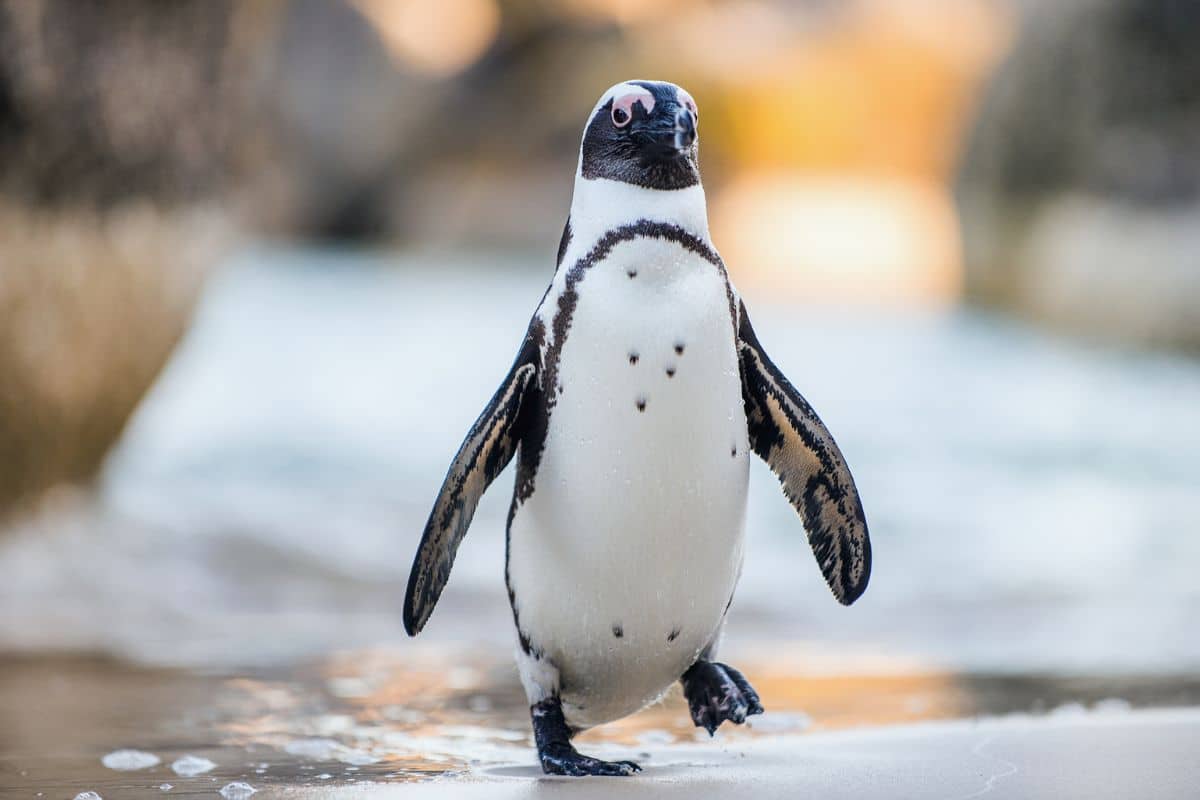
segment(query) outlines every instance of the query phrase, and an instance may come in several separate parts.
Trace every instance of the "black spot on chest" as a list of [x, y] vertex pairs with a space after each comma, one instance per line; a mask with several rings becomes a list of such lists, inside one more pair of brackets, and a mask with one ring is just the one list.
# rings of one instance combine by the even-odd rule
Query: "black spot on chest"
[[[678, 225], [641, 219], [635, 222], [609, 230], [567, 270], [562, 291], [551, 306], [543, 307], [540, 314], [553, 313], [549, 320], [549, 331], [540, 319], [534, 322], [531, 331], [531, 344], [542, 353], [539, 386], [521, 413], [529, 414], [518, 456], [517, 487], [509, 513], [510, 525], [517, 506], [533, 495], [537, 472], [545, 445], [549, 418], [563, 388], [560, 381], [560, 362], [564, 345], [571, 329], [579, 298], [579, 284], [591, 269], [604, 261], [618, 244], [644, 238], [672, 242], [688, 252], [695, 254], [714, 267], [725, 281], [730, 305], [730, 321], [736, 335], [736, 308], [724, 265], [718, 254], [702, 239]], [[568, 218], [560, 243], [559, 258], [563, 260], [573, 238], [572, 222]], [[645, 397], [638, 399], [637, 408], [641, 413], [646, 409]], [[630, 352], [630, 364], [638, 364], [639, 354]]]

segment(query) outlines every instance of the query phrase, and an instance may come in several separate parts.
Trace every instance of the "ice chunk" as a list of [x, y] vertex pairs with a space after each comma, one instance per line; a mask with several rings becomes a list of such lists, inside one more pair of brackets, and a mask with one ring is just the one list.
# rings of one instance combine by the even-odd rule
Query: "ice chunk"
[[97, 792], [91, 791], [86, 791], [78, 793], [73, 800], [102, 800], [102, 797]]
[[176, 759], [171, 765], [174, 772], [179, 775], [185, 777], [190, 777], [202, 774], [210, 771], [217, 766], [214, 762], [206, 758], [188, 754]]
[[219, 792], [226, 800], [245, 800], [258, 791], [247, 783], [239, 781], [226, 784]]
[[123, 771], [139, 770], [154, 766], [160, 763], [160, 759], [152, 753], [133, 749], [121, 749], [109, 753], [102, 757], [102, 764], [109, 769]]

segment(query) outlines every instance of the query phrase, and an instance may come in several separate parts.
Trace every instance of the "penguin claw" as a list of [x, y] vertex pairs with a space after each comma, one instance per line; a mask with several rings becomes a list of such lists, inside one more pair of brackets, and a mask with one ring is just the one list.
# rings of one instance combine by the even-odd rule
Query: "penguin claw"
[[757, 693], [742, 674], [737, 670], [731, 667], [725, 666], [726, 671], [742, 693], [743, 698], [747, 705], [746, 716], [760, 715], [764, 713], [764, 709]]
[[539, 754], [543, 772], [550, 775], [578, 776], [629, 776], [643, 769], [637, 763], [630, 761], [622, 761], [608, 762], [580, 754], [568, 743], [556, 743], [548, 746]]
[[699, 661], [688, 670], [681, 679], [693, 721], [697, 727], [705, 728], [712, 737], [722, 722], [728, 721], [734, 724], [743, 724], [749, 716], [763, 713], [761, 702], [756, 692], [741, 673], [733, 668], [717, 662]]

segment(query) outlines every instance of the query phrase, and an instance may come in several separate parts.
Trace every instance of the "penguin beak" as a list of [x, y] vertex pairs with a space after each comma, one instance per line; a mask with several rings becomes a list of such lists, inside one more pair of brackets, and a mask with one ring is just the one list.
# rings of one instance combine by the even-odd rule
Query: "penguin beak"
[[689, 109], [681, 107], [673, 115], [665, 118], [658, 116], [635, 128], [634, 133], [648, 156], [653, 159], [673, 159], [682, 156], [693, 146], [697, 137], [695, 117]]
[[691, 147], [696, 139], [696, 121], [691, 111], [687, 108], [682, 108], [675, 114], [674, 145], [676, 151], [681, 152]]

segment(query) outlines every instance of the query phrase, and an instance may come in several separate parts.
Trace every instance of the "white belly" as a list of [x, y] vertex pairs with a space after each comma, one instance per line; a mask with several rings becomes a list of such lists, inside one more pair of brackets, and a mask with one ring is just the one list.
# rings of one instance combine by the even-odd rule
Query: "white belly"
[[510, 530], [509, 574], [522, 630], [558, 670], [564, 709], [571, 724], [583, 728], [625, 716], [661, 696], [716, 634], [741, 570], [748, 466], [748, 444], [734, 334], [724, 278], [715, 266], [670, 241], [640, 239], [617, 245], [605, 260], [591, 268], [578, 286], [578, 301], [559, 364], [561, 392], [554, 403], [533, 494], [516, 512]]

